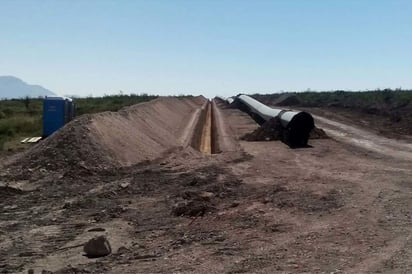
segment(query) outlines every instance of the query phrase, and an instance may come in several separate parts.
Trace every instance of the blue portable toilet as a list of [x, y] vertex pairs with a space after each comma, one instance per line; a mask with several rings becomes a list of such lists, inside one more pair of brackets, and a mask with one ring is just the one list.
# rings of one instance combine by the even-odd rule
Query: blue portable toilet
[[43, 138], [48, 137], [57, 130], [64, 126], [65, 124], [73, 119], [75, 114], [75, 107], [74, 103], [71, 98], [63, 97], [52, 97], [46, 96], [43, 101]]

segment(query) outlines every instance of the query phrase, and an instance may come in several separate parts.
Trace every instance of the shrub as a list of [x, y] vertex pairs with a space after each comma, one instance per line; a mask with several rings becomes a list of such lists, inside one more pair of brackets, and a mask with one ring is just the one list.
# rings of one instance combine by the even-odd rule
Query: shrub
[[15, 132], [11, 124], [7, 123], [8, 122], [4, 122], [3, 123], [4, 119], [1, 124], [0, 122], [0, 136], [6, 136], [11, 137], [15, 135]]
[[7, 116], [9, 117], [13, 115], [14, 114], [14, 110], [10, 108], [5, 108], [2, 112]]

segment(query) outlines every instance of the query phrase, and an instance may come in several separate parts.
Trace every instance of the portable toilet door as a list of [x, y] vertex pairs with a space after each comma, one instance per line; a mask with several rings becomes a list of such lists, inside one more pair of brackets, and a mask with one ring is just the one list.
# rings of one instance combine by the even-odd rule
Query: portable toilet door
[[43, 101], [43, 137], [47, 137], [49, 136], [62, 127], [70, 120], [71, 106], [68, 104], [71, 103], [71, 99], [63, 97], [45, 97]]

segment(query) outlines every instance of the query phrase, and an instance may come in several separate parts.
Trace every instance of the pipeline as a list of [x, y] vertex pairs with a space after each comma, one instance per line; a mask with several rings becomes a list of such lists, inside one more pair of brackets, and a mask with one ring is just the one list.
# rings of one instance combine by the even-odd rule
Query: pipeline
[[228, 97], [228, 98], [220, 96], [217, 96], [215, 97], [224, 102], [225, 102], [230, 105], [234, 102], [234, 98], [232, 97]]
[[292, 148], [301, 147], [306, 147], [308, 142], [309, 136], [311, 131], [314, 127], [314, 119], [309, 113], [301, 111], [296, 111], [272, 108], [269, 107], [246, 95], [239, 94], [238, 96], [226, 98], [226, 102], [231, 105], [233, 104], [243, 111], [247, 112], [259, 125], [261, 125], [269, 120], [273, 118], [278, 118], [282, 127], [282, 140]]

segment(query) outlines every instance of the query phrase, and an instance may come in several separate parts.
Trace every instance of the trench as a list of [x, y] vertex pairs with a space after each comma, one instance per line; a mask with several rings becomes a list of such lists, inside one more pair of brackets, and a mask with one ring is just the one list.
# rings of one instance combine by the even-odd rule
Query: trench
[[203, 153], [204, 154], [212, 154], [212, 116], [211, 111], [212, 113], [210, 101], [208, 102], [206, 110], [206, 113], [204, 121], [200, 138], [200, 142], [199, 151]]
[[220, 150], [217, 149], [215, 129], [215, 119], [211, 102], [209, 100], [204, 108], [203, 108], [196, 126], [192, 141], [192, 147], [206, 155], [215, 154]]

